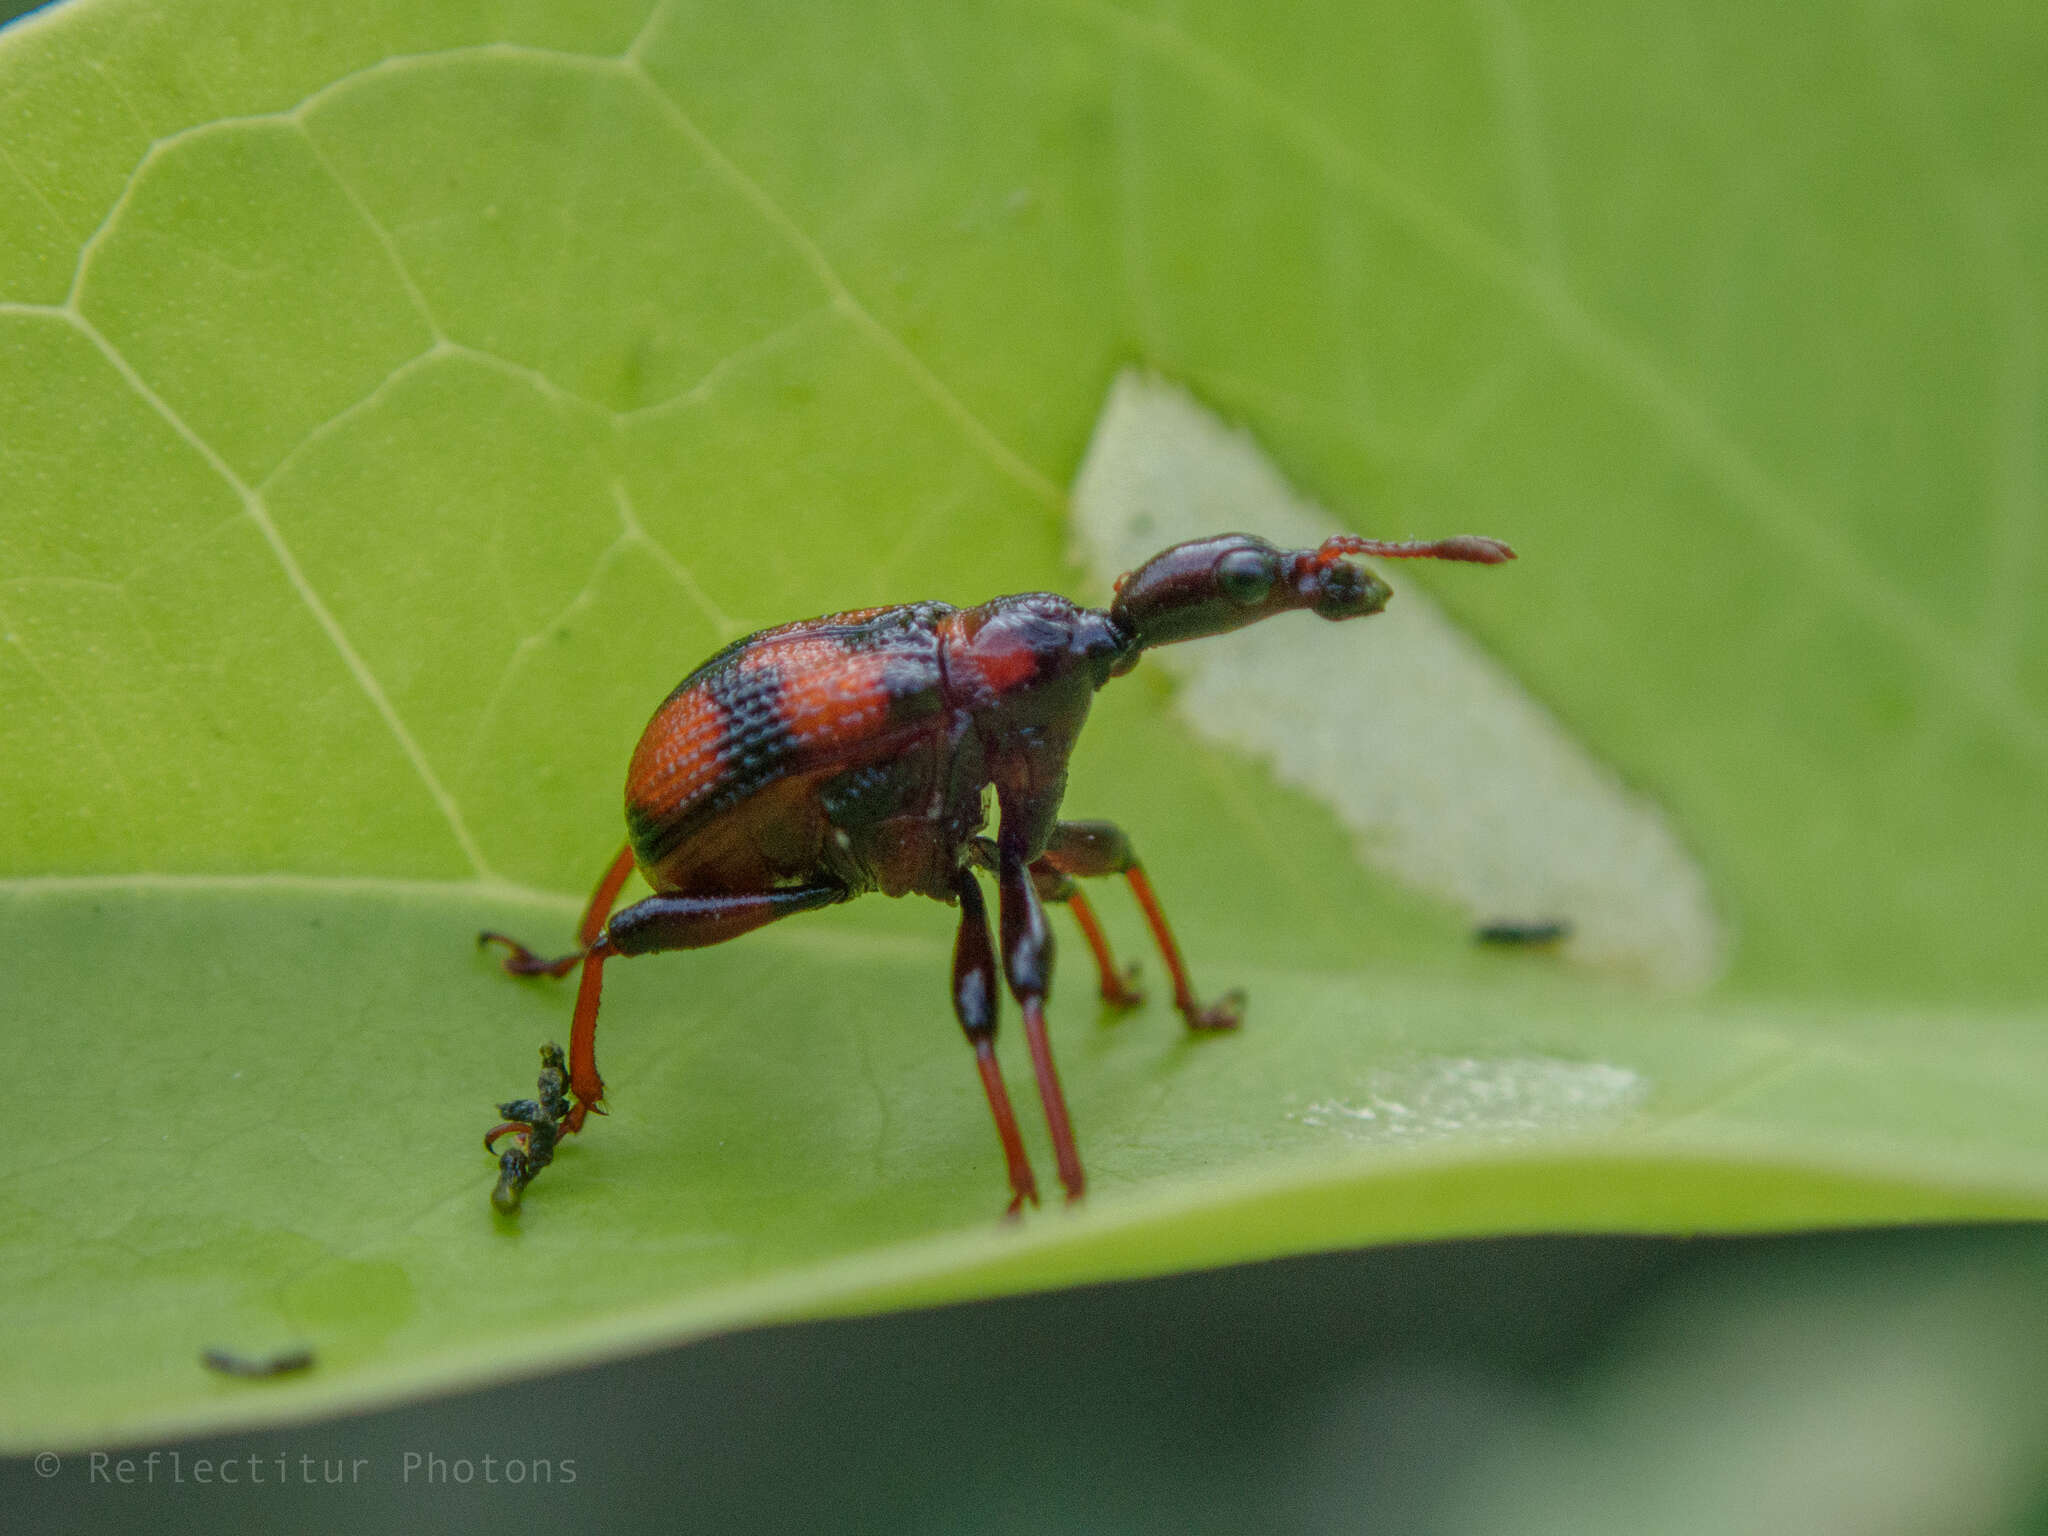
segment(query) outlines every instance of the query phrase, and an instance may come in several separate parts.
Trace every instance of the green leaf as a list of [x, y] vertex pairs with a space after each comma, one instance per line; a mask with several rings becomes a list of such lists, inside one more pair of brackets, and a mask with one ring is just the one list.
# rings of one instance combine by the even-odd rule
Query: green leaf
[[[2044, 22], [2029, 7], [1578, 9], [931, 4], [870, 13], [598, 0], [306, 7], [73, 0], [0, 34], [0, 992], [18, 1108], [0, 1251], [0, 1442], [37, 1448], [324, 1412], [760, 1320], [969, 1296], [1359, 1242], [1528, 1229], [1719, 1230], [2047, 1214], [2048, 541], [2041, 531]], [[1002, 1225], [1000, 1158], [947, 1004], [948, 913], [877, 898], [708, 951], [611, 968], [602, 1042], [614, 1113], [567, 1149], [512, 1225], [491, 1217], [481, 1131], [567, 1021], [564, 987], [507, 981], [471, 943], [492, 924], [554, 946], [618, 840], [622, 764], [655, 701], [716, 643], [757, 626], [848, 605], [1065, 587], [1064, 498], [1112, 376], [1138, 361], [1251, 427], [1293, 482], [1352, 526], [1383, 535], [1490, 532], [1524, 551], [1503, 571], [1410, 572], [1594, 751], [1661, 804], [1704, 867], [1735, 948], [1712, 991], [1681, 999], [1532, 956], [1474, 953], [1462, 917], [1365, 873], [1331, 811], [1182, 728], [1158, 668], [1104, 691], [1067, 802], [1131, 827], [1205, 986], [1252, 992], [1240, 1037], [1190, 1041], [1165, 1007], [1101, 1019], [1070, 953], [1052, 1024], [1092, 1183], [1088, 1206]], [[199, 1351], [312, 1345], [311, 1371], [263, 1383], [208, 1376]], [[1120, 892], [1101, 899], [1120, 949], [1143, 952]]]

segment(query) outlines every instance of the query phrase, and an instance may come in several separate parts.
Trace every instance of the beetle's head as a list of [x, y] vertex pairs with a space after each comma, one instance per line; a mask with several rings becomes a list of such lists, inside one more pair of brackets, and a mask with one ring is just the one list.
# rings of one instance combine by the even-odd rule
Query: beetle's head
[[1381, 612], [1391, 594], [1386, 584], [1347, 556], [1365, 553], [1401, 558], [1433, 558], [1492, 563], [1514, 558], [1512, 549], [1498, 541], [1470, 536], [1406, 545], [1339, 534], [1308, 550], [1283, 550], [1251, 534], [1227, 534], [1175, 545], [1118, 579], [1110, 613], [1113, 622], [1136, 638], [1132, 659], [1144, 648], [1225, 633], [1280, 613], [1304, 609], [1332, 622]]

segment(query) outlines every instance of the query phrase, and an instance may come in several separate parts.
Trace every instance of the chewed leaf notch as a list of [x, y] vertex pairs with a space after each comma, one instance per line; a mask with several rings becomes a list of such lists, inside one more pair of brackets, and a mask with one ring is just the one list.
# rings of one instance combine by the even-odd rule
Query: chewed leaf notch
[[[1703, 873], [1661, 813], [1581, 745], [1411, 581], [1390, 573], [1397, 597], [1370, 622], [1307, 638], [1277, 624], [1251, 629], [1225, 643], [1163, 649], [1156, 658], [1181, 684], [1175, 712], [1196, 733], [1258, 757], [1282, 779], [1316, 794], [1351, 829], [1361, 858], [1463, 908], [1477, 925], [1508, 919], [1566, 922], [1565, 955], [1685, 990], [1705, 985], [1720, 969], [1724, 940]], [[1154, 376], [1127, 372], [1116, 383], [1097, 425], [1073, 498], [1076, 545], [1098, 587], [1156, 546], [1224, 531], [1246, 531], [1281, 545], [1318, 543], [1339, 531], [1333, 520], [1292, 490], [1249, 434], [1219, 421], [1183, 390]], [[1570, 550], [1545, 550], [1538, 558], [1570, 559]]]

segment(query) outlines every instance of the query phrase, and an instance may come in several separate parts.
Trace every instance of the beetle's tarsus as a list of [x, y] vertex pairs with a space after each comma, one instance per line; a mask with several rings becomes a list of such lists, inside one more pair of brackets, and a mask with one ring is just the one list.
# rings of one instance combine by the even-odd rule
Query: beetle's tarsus
[[557, 978], [564, 976], [585, 957], [582, 949], [551, 960], [544, 959], [526, 946], [504, 934], [489, 930], [478, 933], [479, 948], [492, 943], [502, 944], [508, 952], [501, 961], [502, 968], [509, 974], [520, 976], [544, 975]]
[[[530, 1128], [531, 1120], [524, 1119], [517, 1121], [502, 1122], [487, 1132], [484, 1141], [484, 1149], [489, 1156], [499, 1156], [496, 1143], [505, 1136], [516, 1133], [525, 1133]], [[505, 1106], [501, 1106], [502, 1113]]]
[[1124, 966], [1121, 971], [1104, 973], [1100, 990], [1100, 999], [1104, 1005], [1119, 1012], [1129, 1011], [1143, 1005], [1147, 994], [1136, 983], [1141, 971], [1140, 963], [1133, 961]]
[[1205, 1006], [1188, 999], [1180, 1008], [1189, 1030], [1205, 1033], [1225, 1032], [1237, 1029], [1241, 1025], [1246, 1001], [1246, 993], [1241, 989], [1234, 989], [1215, 1002]]

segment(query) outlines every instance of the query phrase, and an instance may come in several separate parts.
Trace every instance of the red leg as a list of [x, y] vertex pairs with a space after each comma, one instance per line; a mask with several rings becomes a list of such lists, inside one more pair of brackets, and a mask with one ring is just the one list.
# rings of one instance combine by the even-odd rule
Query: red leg
[[486, 931], [479, 934], [479, 943], [501, 943], [509, 952], [503, 962], [506, 972], [517, 975], [546, 975], [558, 978], [566, 975], [596, 943], [622, 887], [634, 868], [635, 860], [630, 845], [622, 848], [599, 882], [587, 906], [578, 928], [578, 950], [551, 961], [544, 960], [521, 943], [501, 933]]
[[1070, 1202], [1081, 1197], [1085, 1187], [1084, 1175], [1045, 1028], [1042, 1010], [1049, 989], [1053, 959], [1053, 941], [1030, 871], [1014, 847], [1005, 846], [1000, 849], [998, 874], [1004, 970], [1012, 993], [1019, 1003], [1061, 1180]]
[[1168, 923], [1142, 867], [1134, 863], [1123, 873], [1139, 903], [1173, 980], [1177, 1007], [1189, 1027], [1198, 1030], [1225, 1030], [1237, 1027], [1242, 1019], [1244, 993], [1235, 989], [1213, 1005], [1201, 1005], [1195, 996], [1185, 965]]
[[595, 1030], [602, 986], [602, 968], [606, 957], [615, 952], [602, 940], [592, 943], [585, 951], [572, 1023], [569, 1059], [569, 1085], [574, 1101], [564, 1130], [572, 1133], [580, 1129], [587, 1113], [592, 1110], [602, 1113], [604, 1086], [595, 1061]]
[[653, 895], [604, 921], [603, 916], [631, 867], [630, 856], [624, 856], [609, 869], [584, 919], [587, 931], [596, 913], [597, 928], [569, 964], [583, 963], [566, 1063], [558, 1046], [545, 1046], [537, 1098], [499, 1105], [504, 1121], [485, 1138], [487, 1151], [508, 1135], [519, 1143], [500, 1155], [500, 1181], [491, 1199], [502, 1213], [516, 1212], [525, 1186], [552, 1160], [559, 1137], [579, 1131], [592, 1111], [603, 1113], [604, 1085], [595, 1060], [595, 1032], [601, 995], [603, 965], [608, 958], [719, 944], [787, 915], [847, 899], [845, 887], [826, 885], [727, 895]]
[[1135, 985], [1139, 967], [1135, 962], [1120, 969], [1116, 964], [1105, 933], [1088, 900], [1070, 875], [1054, 867], [1049, 860], [1043, 857], [1030, 866], [1034, 885], [1042, 902], [1063, 904], [1071, 911], [1094, 960], [1098, 972], [1099, 994], [1105, 1005], [1124, 1011], [1143, 1004], [1145, 993]]
[[1059, 822], [1040, 864], [1077, 878], [1123, 873], [1139, 904], [1173, 981], [1176, 1006], [1190, 1028], [1203, 1031], [1235, 1028], [1241, 1020], [1244, 1000], [1242, 991], [1233, 991], [1213, 1005], [1203, 1005], [1196, 997], [1182, 955], [1154, 891], [1125, 833], [1109, 822]]
[[1015, 1114], [996, 1060], [992, 1040], [985, 1038], [974, 1042], [977, 1067], [996, 1125], [1005, 1156], [1007, 1172], [1012, 1194], [1005, 1214], [1015, 1218], [1025, 1203], [1040, 1204], [1034, 1175], [1025, 1152]]
[[1042, 998], [1031, 996], [1021, 1000], [1024, 1028], [1056, 1158], [1060, 1179], [1070, 1201], [1080, 1198], [1084, 1191], [1085, 1179], [1045, 1026]]
[[613, 906], [625, 882], [633, 871], [635, 862], [633, 851], [630, 844], [622, 847], [595, 890], [579, 925], [578, 934], [579, 944], [586, 949], [594, 946], [605, 927]]

